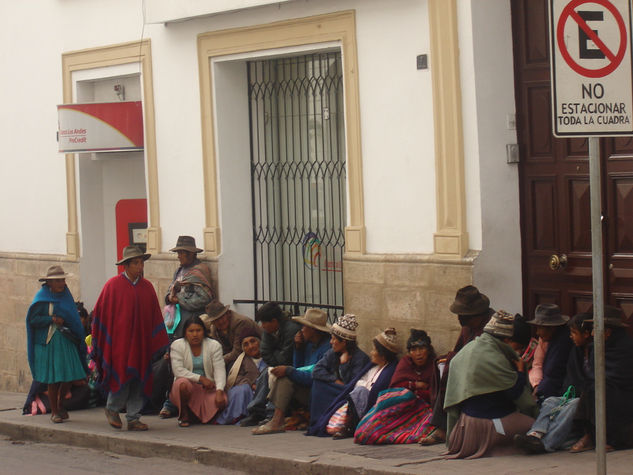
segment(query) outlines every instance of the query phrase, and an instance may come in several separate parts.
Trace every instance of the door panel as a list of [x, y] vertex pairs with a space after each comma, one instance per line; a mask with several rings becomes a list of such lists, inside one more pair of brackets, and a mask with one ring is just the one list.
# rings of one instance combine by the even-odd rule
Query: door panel
[[[588, 165], [588, 142], [587, 138], [557, 139], [552, 136], [547, 0], [512, 0], [517, 116], [517, 134], [521, 152], [519, 170], [520, 179], [524, 293], [524, 313], [531, 316], [538, 303], [551, 302], [559, 304], [563, 312], [571, 315], [588, 310], [592, 303], [592, 279], [590, 205]], [[633, 137], [601, 138], [602, 197], [605, 291], [607, 303], [620, 306], [633, 324]], [[549, 257], [564, 255], [567, 259], [567, 265], [553, 271], [549, 265]]]

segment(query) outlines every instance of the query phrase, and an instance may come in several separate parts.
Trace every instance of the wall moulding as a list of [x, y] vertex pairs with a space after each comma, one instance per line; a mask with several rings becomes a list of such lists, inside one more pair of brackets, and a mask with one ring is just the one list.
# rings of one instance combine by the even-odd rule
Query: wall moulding
[[221, 252], [219, 212], [218, 207], [216, 140], [214, 129], [214, 107], [213, 100], [214, 80], [211, 65], [211, 60], [222, 56], [309, 45], [317, 45], [330, 42], [339, 42], [342, 52], [344, 73], [347, 158], [347, 175], [349, 203], [349, 216], [346, 237], [350, 241], [345, 252], [357, 254], [365, 254], [365, 238], [359, 100], [355, 14], [353, 10], [290, 20], [261, 25], [203, 33], [198, 36], [198, 51], [200, 86], [203, 160], [205, 195], [205, 250], [211, 255], [217, 255]]
[[[158, 253], [161, 248], [161, 236], [158, 189], [158, 175], [156, 151], [155, 116], [154, 107], [151, 46], [150, 39], [145, 40], [62, 53], [62, 82], [64, 103], [73, 103], [73, 82], [72, 73], [77, 71], [139, 62], [140, 67], [143, 97], [145, 144], [145, 161], [147, 181], [148, 205], [148, 253]], [[75, 154], [65, 154], [66, 167], [68, 222], [67, 243], [67, 254], [78, 259], [80, 252], [77, 201], [77, 178], [75, 172]]]

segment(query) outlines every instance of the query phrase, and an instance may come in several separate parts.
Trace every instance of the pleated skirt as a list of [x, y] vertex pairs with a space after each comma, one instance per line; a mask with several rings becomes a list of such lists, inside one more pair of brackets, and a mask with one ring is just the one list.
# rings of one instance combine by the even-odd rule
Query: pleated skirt
[[34, 372], [33, 377], [37, 382], [50, 384], [73, 381], [83, 379], [87, 376], [82, 364], [77, 346], [57, 331], [55, 331], [52, 336], [48, 344], [44, 345], [38, 344], [34, 344]]

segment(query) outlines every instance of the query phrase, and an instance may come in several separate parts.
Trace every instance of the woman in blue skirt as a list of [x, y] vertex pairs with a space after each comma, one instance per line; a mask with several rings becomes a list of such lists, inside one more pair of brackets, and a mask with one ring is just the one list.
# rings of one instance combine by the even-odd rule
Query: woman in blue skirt
[[66, 285], [65, 279], [69, 274], [64, 273], [62, 266], [50, 266], [45, 276], [39, 279], [43, 284], [35, 296], [26, 316], [28, 357], [33, 379], [38, 382], [48, 384], [48, 389], [52, 415], [51, 420], [58, 424], [69, 417], [62, 404], [63, 397], [68, 391], [72, 381], [84, 379], [88, 371], [86, 364], [86, 348], [84, 330], [72, 295]]

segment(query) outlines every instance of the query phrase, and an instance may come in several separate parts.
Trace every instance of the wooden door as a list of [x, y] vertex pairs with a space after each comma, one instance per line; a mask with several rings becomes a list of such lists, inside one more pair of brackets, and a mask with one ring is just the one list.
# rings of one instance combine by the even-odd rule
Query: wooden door
[[[524, 298], [524, 313], [530, 317], [539, 303], [550, 302], [559, 304], [563, 312], [570, 315], [587, 310], [592, 304], [591, 238], [588, 163], [588, 142], [586, 138], [557, 139], [552, 136], [549, 48], [547, 0], [512, 0], [517, 121], [517, 133], [520, 150], [519, 174], [520, 178]], [[633, 139], [627, 138], [601, 139], [602, 189], [603, 226], [605, 289], [608, 302], [622, 307], [629, 317], [633, 312]], [[557, 257], [560, 263], [554, 270], [549, 266]]]

